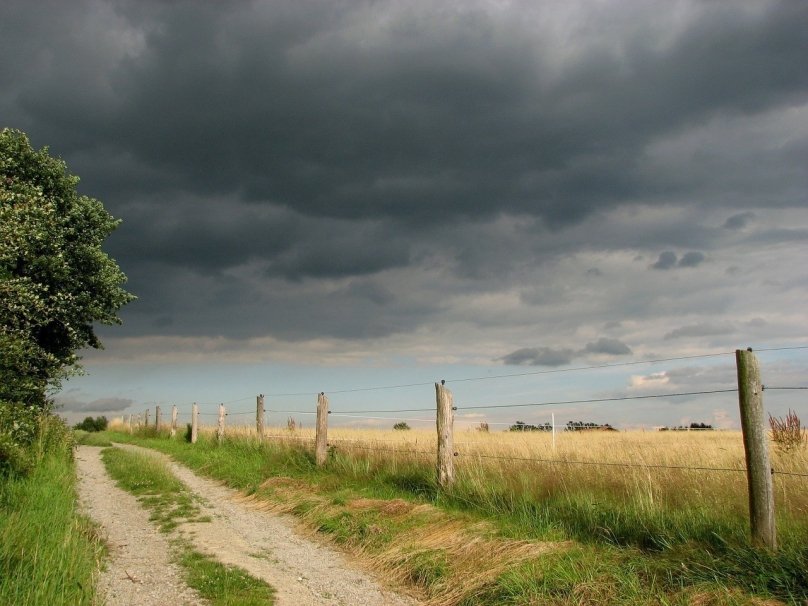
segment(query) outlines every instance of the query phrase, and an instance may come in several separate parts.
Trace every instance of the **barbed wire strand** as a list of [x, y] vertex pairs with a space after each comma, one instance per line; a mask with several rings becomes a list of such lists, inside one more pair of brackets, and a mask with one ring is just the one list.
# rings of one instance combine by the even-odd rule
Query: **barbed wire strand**
[[480, 453], [457, 453], [457, 456], [462, 456], [482, 458], [502, 460], [514, 460], [547, 463], [552, 464], [581, 465], [626, 467], [631, 468], [666, 469], [672, 469], [702, 471], [745, 472], [746, 470], [742, 468], [697, 467], [655, 464], [641, 464], [621, 462], [579, 461], [548, 459], [542, 459], [530, 457], [523, 457], [492, 455], [488, 455]]
[[[391, 452], [411, 454], [422, 454], [435, 455], [437, 451], [424, 451], [408, 449], [397, 449], [373, 447], [368, 447], [355, 445], [351, 445], [350, 448], [362, 450], [384, 452]], [[329, 441], [327, 445], [331, 446], [336, 444], [340, 441]]]
[[370, 416], [356, 415], [337, 413], [333, 413], [329, 416], [339, 417], [356, 418], [360, 419], [377, 420], [410, 421], [436, 422], [436, 418], [428, 419], [416, 419], [412, 418], [390, 417], [382, 417]]
[[602, 398], [562, 401], [555, 401], [535, 403], [511, 404], [471, 405], [469, 406], [457, 406], [458, 410], [505, 408], [530, 407], [543, 406], [594, 403], [622, 401], [672, 397], [677, 397], [697, 395], [737, 392], [737, 388], [730, 389], [710, 390], [661, 394], [653, 394], [638, 396], [627, 396], [608, 398]]
[[[447, 379], [446, 382], [455, 383], [485, 380], [573, 372], [607, 368], [611, 368], [706, 358], [734, 355], [734, 351], [660, 358], [645, 360], [638, 360], [565, 368], [547, 369], [517, 373], [512, 373]], [[320, 393], [339, 394], [402, 388], [432, 386], [434, 382], [423, 382], [354, 388], [335, 390], [322, 390], [312, 393], [311, 391], [287, 393], [267, 393], [264, 397], [284, 397], [314, 395]], [[796, 346], [761, 348], [752, 350], [757, 353], [768, 352], [802, 350], [808, 349], [808, 345]], [[212, 405], [233, 403], [252, 399], [256, 396], [248, 396], [223, 402], [196, 402], [200, 405]], [[194, 402], [185, 402], [177, 405], [190, 405]], [[157, 402], [146, 402], [146, 404], [157, 404]], [[800, 389], [808, 389], [808, 387], [801, 387]]]
[[[703, 354], [697, 354], [645, 360], [638, 360], [623, 362], [618, 362], [567, 368], [546, 369], [516, 373], [506, 373], [495, 375], [476, 376], [446, 379], [446, 383], [455, 383], [495, 379], [551, 374], [564, 373], [607, 368], [612, 368], [677, 361], [717, 357], [734, 355], [734, 351]], [[379, 386], [361, 387], [336, 390], [320, 390], [327, 394], [338, 394], [402, 388], [432, 386], [434, 382], [411, 383]], [[767, 348], [756, 349], [755, 352], [766, 352], [808, 349], [808, 345], [802, 346]], [[315, 395], [308, 391], [306, 392], [282, 393], [273, 393], [265, 394], [269, 397], [277, 397]]]

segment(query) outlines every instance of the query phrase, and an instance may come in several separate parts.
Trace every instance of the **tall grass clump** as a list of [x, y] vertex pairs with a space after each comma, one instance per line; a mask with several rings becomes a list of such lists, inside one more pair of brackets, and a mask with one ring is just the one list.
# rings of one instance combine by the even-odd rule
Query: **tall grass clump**
[[[94, 579], [104, 548], [93, 525], [76, 510], [75, 476], [72, 455], [73, 444], [70, 431], [58, 417], [36, 411], [35, 428], [28, 441], [17, 439], [24, 465], [13, 467], [8, 464], [0, 474], [0, 604], [93, 604], [95, 600]], [[9, 409], [3, 409], [0, 414], [9, 414]]]

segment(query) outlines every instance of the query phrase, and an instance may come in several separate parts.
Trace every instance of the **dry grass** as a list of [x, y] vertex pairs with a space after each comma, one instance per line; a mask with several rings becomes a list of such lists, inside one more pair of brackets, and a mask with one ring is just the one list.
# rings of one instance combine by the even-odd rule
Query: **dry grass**
[[[767, 596], [804, 596], [802, 538], [808, 509], [807, 478], [774, 476], [781, 528], [794, 535], [777, 560], [761, 559], [747, 547], [748, 521], [743, 445], [740, 432], [561, 432], [554, 443], [549, 433], [458, 431], [455, 436], [457, 482], [450, 493], [437, 492], [434, 485], [436, 436], [433, 430], [407, 431], [331, 428], [328, 441], [333, 452], [325, 469], [313, 466], [314, 429], [267, 427], [264, 442], [289, 448], [258, 448], [253, 426], [227, 426], [225, 444], [215, 444], [215, 426], [201, 429], [201, 443], [195, 447], [171, 440], [150, 441], [214, 476], [248, 492], [241, 498], [255, 508], [293, 513], [310, 533], [335, 541], [390, 581], [416, 588], [428, 604], [573, 603], [645, 603], [764, 604]], [[808, 474], [808, 451], [801, 449], [771, 452], [773, 466], [780, 471]]]
[[[552, 436], [545, 432], [481, 432], [470, 429], [455, 433], [454, 448], [458, 455], [455, 461], [459, 481], [482, 487], [489, 484], [492, 474], [502, 481], [515, 493], [608, 493], [631, 502], [633, 506], [649, 511], [701, 504], [743, 517], [747, 507], [745, 465], [742, 437], [740, 431], [646, 432], [558, 432], [553, 446]], [[402, 462], [409, 459], [431, 463], [436, 449], [436, 436], [433, 430], [416, 429], [407, 431], [343, 428], [329, 428], [328, 444], [341, 454], [372, 461], [387, 459]], [[808, 515], [808, 479], [774, 474], [778, 511], [799, 517]], [[808, 446], [786, 449], [772, 448], [770, 453], [774, 470], [793, 473], [808, 473]], [[266, 440], [292, 443], [314, 443], [314, 428], [290, 430], [284, 427], [266, 427]], [[226, 427], [226, 436], [252, 441], [258, 439], [254, 426]], [[215, 426], [201, 427], [200, 435], [215, 435]], [[125, 426], [113, 420], [111, 428], [120, 430]]]

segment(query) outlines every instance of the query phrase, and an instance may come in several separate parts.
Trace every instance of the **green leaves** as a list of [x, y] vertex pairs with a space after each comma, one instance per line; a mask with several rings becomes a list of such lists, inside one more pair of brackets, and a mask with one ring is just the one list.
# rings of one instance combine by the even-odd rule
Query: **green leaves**
[[118, 309], [135, 298], [123, 289], [126, 277], [117, 265], [101, 248], [103, 241], [120, 223], [103, 208], [102, 202], [77, 193], [78, 178], [68, 173], [64, 163], [48, 154], [47, 147], [35, 152], [24, 133], [9, 129], [0, 131], [0, 346], [4, 355], [0, 367], [0, 399], [44, 402], [45, 388], [78, 368], [76, 352], [84, 347], [101, 347], [92, 323], [119, 324]]

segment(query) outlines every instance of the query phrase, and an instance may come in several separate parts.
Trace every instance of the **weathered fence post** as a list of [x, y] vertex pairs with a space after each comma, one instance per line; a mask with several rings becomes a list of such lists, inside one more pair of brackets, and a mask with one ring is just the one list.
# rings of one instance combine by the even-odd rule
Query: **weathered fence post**
[[172, 405], [171, 421], [171, 425], [170, 434], [173, 438], [176, 434], [177, 428], [178, 410], [176, 405]]
[[191, 418], [191, 443], [193, 444], [197, 442], [198, 436], [198, 415], [199, 415], [197, 403], [193, 403], [192, 407]]
[[316, 464], [320, 466], [324, 465], [327, 460], [328, 447], [327, 442], [328, 412], [328, 397], [322, 392], [318, 394], [317, 403], [316, 426], [315, 453]]
[[144, 427], [146, 427], [147, 428], [149, 424], [149, 411], [147, 408], [144, 412]]
[[132, 432], [132, 414], [129, 414], [128, 419], [128, 433], [131, 434]]
[[439, 487], [443, 489], [449, 489], [454, 482], [453, 422], [453, 397], [451, 391], [444, 386], [444, 380], [439, 383], [435, 383], [437, 411], [437, 418], [436, 422], [438, 438], [437, 451], [437, 478]]
[[217, 440], [220, 445], [224, 439], [225, 419], [225, 407], [222, 402], [219, 406], [218, 416], [217, 435]]
[[256, 402], [256, 429], [258, 440], [262, 442], [264, 435], [264, 394], [258, 394]]
[[161, 408], [158, 404], [155, 408], [155, 428], [159, 430], [161, 423], [162, 418], [161, 415]]
[[746, 461], [751, 529], [753, 543], [773, 551], [777, 548], [774, 506], [773, 483], [769, 457], [762, 396], [762, 387], [758, 362], [750, 347], [747, 351], [736, 350], [736, 359], [740, 413]]

